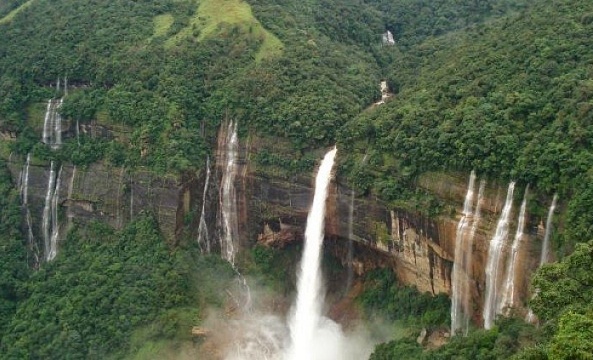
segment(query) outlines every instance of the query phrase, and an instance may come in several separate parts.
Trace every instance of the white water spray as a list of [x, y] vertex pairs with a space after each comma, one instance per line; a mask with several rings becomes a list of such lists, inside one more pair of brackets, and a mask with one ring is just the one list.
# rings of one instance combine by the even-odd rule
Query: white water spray
[[499, 268], [502, 258], [502, 250], [508, 236], [509, 226], [509, 221], [512, 208], [512, 204], [515, 182], [511, 182], [508, 187], [505, 204], [498, 222], [494, 237], [491, 239], [489, 248], [488, 259], [486, 269], [486, 289], [483, 315], [484, 321], [484, 328], [489, 329], [493, 326], [498, 302], [500, 297], [498, 291]]
[[52, 261], [56, 257], [58, 249], [57, 250], [57, 245], [59, 238], [58, 208], [59, 202], [59, 193], [61, 185], [62, 168], [61, 166], [57, 176], [56, 183], [52, 196], [51, 207], [51, 228], [52, 226], [51, 234], [49, 250], [47, 257], [47, 261]]
[[44, 241], [45, 259], [49, 260], [50, 249], [51, 235], [52, 234], [51, 223], [52, 213], [51, 215], [52, 207], [52, 203], [53, 195], [55, 187], [55, 166], [53, 161], [51, 161], [50, 166], [50, 171], [48, 179], [48, 184], [45, 199], [45, 203], [42, 218], [42, 232]]
[[321, 310], [324, 297], [322, 293], [320, 266], [320, 256], [324, 234], [326, 199], [333, 165], [337, 150], [336, 147], [326, 154], [322, 162], [317, 175], [313, 203], [307, 219], [307, 225], [305, 235], [305, 245], [300, 267], [297, 290], [298, 292], [295, 311], [290, 323], [291, 346], [288, 355], [288, 359], [294, 360], [313, 359], [317, 348], [316, 340], [319, 340], [317, 332], [322, 322]]
[[555, 209], [557, 204], [557, 200], [558, 196], [555, 194], [547, 216], [545, 232], [540, 260], [540, 266], [548, 262], [549, 260], [549, 244], [552, 231], [552, 222]]
[[27, 156], [27, 160], [21, 175], [21, 184], [20, 188], [21, 200], [25, 213], [25, 217], [27, 228], [27, 239], [29, 248], [35, 259], [34, 265], [36, 268], [39, 264], [39, 254], [37, 245], [34, 238], [33, 229], [32, 218], [30, 210], [28, 204], [28, 193], [29, 177], [29, 173], [31, 158], [30, 152]]
[[[552, 222], [554, 213], [557, 203], [558, 195], [554, 194], [552, 202], [548, 212], [542, 249], [539, 266], [540, 267], [549, 261], [549, 243], [552, 231]], [[533, 323], [537, 320], [535, 315], [530, 308], [526, 317], [526, 322]], [[534, 296], [537, 294], [538, 290], [536, 288], [536, 293], [532, 295]]]
[[203, 193], [202, 205], [201, 214], [199, 222], [198, 233], [198, 243], [200, 247], [202, 253], [210, 254], [211, 248], [209, 237], [208, 230], [205, 218], [205, 207], [207, 198], [207, 194], [211, 172], [210, 167], [210, 160], [208, 156], [206, 164], [206, 175]]
[[522, 244], [522, 239], [524, 234], [528, 188], [528, 186], [525, 191], [524, 197], [521, 205], [515, 237], [512, 245], [510, 257], [507, 265], [506, 276], [502, 296], [502, 300], [499, 305], [498, 309], [498, 313], [503, 313], [504, 309], [509, 309], [515, 307], [515, 284], [518, 270], [517, 265], [519, 258], [518, 254]]
[[464, 202], [462, 217], [458, 223], [455, 244], [454, 264], [452, 274], [452, 290], [451, 299], [452, 303], [451, 310], [451, 330], [452, 336], [465, 325], [465, 318], [470, 315], [464, 309], [465, 298], [469, 296], [468, 291], [469, 272], [471, 264], [465, 262], [467, 253], [472, 251], [466, 247], [466, 230], [471, 220], [476, 175], [474, 171], [471, 171], [467, 192]]

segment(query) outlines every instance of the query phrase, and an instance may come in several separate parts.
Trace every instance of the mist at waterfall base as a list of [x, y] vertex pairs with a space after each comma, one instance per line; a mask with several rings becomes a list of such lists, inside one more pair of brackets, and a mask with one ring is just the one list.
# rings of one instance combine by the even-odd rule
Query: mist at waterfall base
[[271, 302], [264, 289], [251, 289], [254, 307], [229, 320], [219, 313], [212, 313], [203, 325], [213, 330], [215, 347], [222, 348], [223, 356], [226, 360], [353, 360], [368, 359], [375, 345], [381, 340], [373, 340], [368, 330], [363, 327], [355, 327], [345, 332], [340, 325], [324, 316], [324, 289], [320, 267], [324, 230], [325, 206], [332, 169], [337, 150], [334, 148], [325, 155], [317, 174], [313, 204], [309, 213], [305, 235], [305, 244], [298, 275], [297, 298], [287, 316], [278, 309], [271, 309]]

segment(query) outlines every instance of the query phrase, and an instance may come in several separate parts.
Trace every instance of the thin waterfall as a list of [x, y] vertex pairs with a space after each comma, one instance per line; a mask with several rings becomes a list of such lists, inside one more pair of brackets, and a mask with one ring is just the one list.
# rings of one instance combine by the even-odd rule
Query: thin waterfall
[[557, 204], [557, 200], [558, 196], [555, 193], [547, 216], [545, 232], [540, 260], [540, 266], [548, 262], [549, 260], [549, 243], [552, 231], [552, 222], [555, 209]]
[[[557, 194], [554, 194], [552, 202], [548, 212], [542, 249], [539, 266], [540, 267], [549, 261], [549, 243], [552, 231], [552, 222], [555, 209], [557, 204], [558, 196]], [[526, 322], [531, 323], [535, 323], [536, 319], [535, 315], [530, 308], [526, 317]], [[536, 292], [534, 295], [539, 291], [536, 288]]]
[[52, 261], [56, 257], [57, 253], [57, 245], [59, 238], [58, 208], [59, 202], [59, 193], [61, 186], [62, 167], [61, 166], [56, 179], [55, 186], [52, 196], [51, 207], [51, 224], [52, 228], [50, 242], [49, 252], [47, 256], [47, 261]]
[[27, 156], [26, 163], [21, 174], [21, 182], [20, 186], [21, 200], [22, 204], [26, 206], [28, 203], [28, 190], [29, 176], [29, 172], [31, 157], [31, 156], [30, 152]]
[[42, 137], [42, 142], [46, 144], [49, 144], [51, 140], [50, 137], [50, 131], [49, 131], [51, 127], [50, 124], [50, 118], [52, 105], [52, 101], [50, 98], [47, 103], [46, 110], [44, 118], [43, 132]]
[[[62, 143], [62, 119], [59, 110], [63, 103], [63, 98], [67, 93], [67, 78], [64, 81], [64, 93], [62, 97], [58, 99], [54, 98], [48, 100], [44, 120], [42, 139], [43, 143], [50, 145], [52, 149], [57, 149], [61, 147]], [[60, 78], [57, 79], [55, 97], [60, 96]]]
[[[70, 201], [74, 200], [72, 198], [74, 186], [75, 179], [77, 174], [77, 169], [76, 164], [73, 168], [68, 188], [68, 200]], [[68, 226], [68, 230], [72, 228], [74, 214], [72, 211], [72, 205], [70, 205], [67, 209]], [[118, 202], [119, 200], [119, 192], [118, 194]], [[118, 207], [118, 212], [119, 210], [119, 205]]]
[[26, 223], [27, 227], [27, 238], [28, 246], [32, 253], [35, 258], [34, 264], [35, 268], [39, 263], [39, 257], [37, 245], [34, 238], [33, 229], [32, 218], [28, 203], [29, 170], [31, 159], [31, 155], [30, 152], [27, 156], [26, 163], [22, 172], [21, 179], [20, 193], [21, 197], [21, 201], [25, 214]]
[[521, 206], [517, 223], [518, 223], [511, 250], [510, 258], [507, 264], [506, 277], [504, 283], [504, 287], [502, 295], [502, 300], [499, 305], [498, 309], [498, 313], [503, 313], [503, 310], [513, 308], [515, 304], [515, 285], [518, 270], [517, 265], [519, 258], [518, 254], [522, 244], [522, 240], [524, 233], [527, 202], [528, 188], [527, 186]]
[[50, 171], [48, 179], [48, 185], [46, 193], [45, 202], [42, 219], [42, 231], [44, 242], [44, 250], [45, 259], [49, 260], [51, 238], [52, 232], [51, 224], [52, 218], [52, 204], [53, 196], [55, 188], [55, 182], [56, 178], [55, 173], [55, 165], [53, 161], [51, 161], [50, 166]]
[[210, 166], [210, 159], [211, 158], [207, 157], [206, 168], [206, 175], [204, 187], [203, 192], [203, 196], [201, 214], [199, 222], [198, 233], [198, 243], [200, 247], [202, 253], [210, 254], [211, 250], [211, 246], [209, 237], [208, 230], [205, 218], [206, 214], [205, 207], [207, 199], [207, 195], [209, 184], [210, 177], [211, 173]]
[[54, 140], [52, 146], [55, 149], [59, 148], [62, 144], [62, 118], [60, 114], [59, 115], [59, 110], [61, 107], [63, 103], [63, 98], [60, 98], [56, 107], [54, 117]]
[[466, 271], [467, 281], [467, 289], [463, 307], [466, 316], [464, 316], [463, 333], [464, 335], [468, 335], [470, 319], [473, 311], [473, 304], [470, 289], [474, 287], [471, 285], [473, 266], [473, 248], [474, 238], [481, 219], [481, 205], [484, 195], [486, 181], [481, 179], [479, 187], [478, 195], [474, 212], [472, 216], [472, 224], [467, 245], [466, 261], [467, 267]]
[[238, 234], [236, 194], [234, 183], [237, 171], [237, 160], [238, 146], [237, 125], [232, 120], [228, 126], [225, 142], [226, 146], [225, 160], [226, 160], [222, 177], [220, 197], [220, 207], [221, 211], [222, 231], [220, 242], [221, 248], [221, 256], [235, 267], [235, 251], [234, 240]]
[[452, 292], [451, 299], [452, 303], [451, 310], [451, 331], [453, 336], [465, 323], [464, 318], [469, 315], [463, 309], [464, 300], [468, 295], [468, 276], [467, 272], [471, 264], [464, 262], [467, 251], [472, 252], [464, 244], [466, 237], [466, 230], [471, 220], [476, 175], [472, 170], [470, 177], [466, 195], [464, 202], [462, 217], [458, 223], [455, 244], [454, 264], [452, 274]]
[[335, 148], [325, 155], [318, 172], [316, 179], [313, 203], [307, 219], [303, 256], [301, 262], [298, 280], [296, 305], [294, 314], [289, 325], [290, 330], [291, 344], [287, 359], [295, 360], [314, 359], [316, 349], [314, 343], [316, 339], [316, 333], [319, 329], [322, 319], [321, 311], [323, 303], [323, 299], [320, 268], [321, 251], [324, 235], [326, 201], [333, 165], [337, 150]]
[[512, 204], [515, 182], [511, 182], [508, 187], [505, 204], [498, 222], [494, 237], [490, 241], [486, 271], [486, 289], [483, 315], [485, 328], [489, 329], [493, 326], [498, 302], [500, 299], [500, 295], [498, 291], [499, 281], [499, 266], [503, 259], [502, 254], [502, 250], [507, 239], [509, 230], [509, 221], [512, 208]]

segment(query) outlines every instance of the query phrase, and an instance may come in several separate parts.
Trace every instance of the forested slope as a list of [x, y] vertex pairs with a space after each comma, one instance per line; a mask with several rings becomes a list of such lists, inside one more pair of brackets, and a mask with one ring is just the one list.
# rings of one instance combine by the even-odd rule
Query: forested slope
[[[295, 158], [279, 162], [288, 169], [313, 150], [337, 143], [342, 155], [338, 179], [353, 186], [358, 194], [373, 194], [394, 205], [417, 197], [417, 177], [428, 171], [476, 171], [496, 181], [516, 180], [532, 186], [537, 196], [546, 197], [558, 192], [565, 203], [564, 234], [555, 241], [568, 252], [575, 243], [593, 239], [593, 206], [591, 134], [593, 3], [585, 0], [532, 1], [378, 0], [269, 1], [223, 2], [233, 11], [218, 19], [205, 4], [188, 0], [126, 1], [31, 0], [21, 10], [4, 18], [24, 1], [0, 1], [0, 131], [16, 135], [16, 139], [0, 142], [0, 156], [33, 154], [35, 160], [54, 160], [84, 166], [96, 161], [131, 168], [143, 166], [159, 172], [180, 174], [202, 168], [213, 147], [218, 127], [225, 117], [239, 121], [240, 133], [289, 140]], [[167, 330], [150, 332], [142, 340], [186, 338], [177, 330], [199, 320], [200, 308], [186, 318], [180, 315], [191, 304], [217, 301], [206, 280], [190, 275], [213, 268], [231, 277], [230, 268], [211, 259], [191, 257], [198, 250], [185, 242], [167, 248], [150, 213], [120, 232], [100, 226], [72, 231], [64, 245], [64, 256], [39, 270], [28, 269], [16, 187], [2, 167], [0, 175], [0, 226], [2, 282], [0, 286], [0, 351], [12, 358], [121, 358], [134, 351], [132, 337], [151, 324]], [[570, 274], [575, 266], [580, 274], [589, 270], [590, 264], [578, 257], [589, 250], [580, 244], [575, 263], [553, 265], [538, 276], [541, 300], [533, 309], [550, 327], [541, 339], [522, 324], [501, 325], [501, 331], [480, 332], [429, 355], [437, 358], [474, 357], [470, 349], [488, 348], [483, 358], [505, 358], [525, 344], [543, 344], [532, 352], [541, 358], [571, 358], [563, 339], [578, 343], [574, 351], [588, 352], [587, 341], [574, 336], [579, 325], [590, 329], [590, 306], [563, 300], [554, 313], [547, 313], [547, 306], [555, 303], [555, 278], [571, 289]], [[64, 94], [55, 88], [58, 77], [70, 87], [60, 112], [68, 121], [106, 126], [115, 136], [106, 138], [70, 134], [60, 150], [52, 151], [40, 141], [40, 124], [46, 99]], [[403, 347], [410, 349], [411, 359], [423, 352], [412, 342], [385, 345], [376, 356], [401, 357]], [[385, 77], [395, 96], [383, 106], [371, 106], [380, 96], [378, 84]], [[414, 209], [432, 215], [439, 214], [438, 200], [430, 199]], [[381, 33], [392, 30], [397, 44], [390, 48], [381, 44]], [[524, 343], [508, 340], [519, 335], [527, 339]], [[364, 167], [360, 165], [364, 154], [370, 155]], [[112, 294], [129, 301], [122, 305]], [[156, 258], [159, 267], [148, 266]]]
[[571, 0], [536, 4], [529, 10], [441, 37], [429, 40], [400, 55], [389, 70], [388, 81], [399, 93], [386, 106], [362, 114], [348, 123], [342, 130], [339, 140], [346, 148], [371, 153], [370, 166], [360, 170], [349, 164], [355, 182], [362, 191], [371, 188], [386, 198], [397, 199], [418, 173], [433, 170], [474, 170], [495, 179], [514, 180], [530, 185], [543, 194], [559, 193], [562, 198], [570, 198], [567, 231], [586, 241], [593, 234], [583, 229], [582, 218], [589, 218], [591, 211], [584, 205], [589, 197], [589, 170], [593, 164], [591, 149], [591, 65], [593, 61], [590, 40], [593, 29], [591, 18], [593, 6], [590, 2]]

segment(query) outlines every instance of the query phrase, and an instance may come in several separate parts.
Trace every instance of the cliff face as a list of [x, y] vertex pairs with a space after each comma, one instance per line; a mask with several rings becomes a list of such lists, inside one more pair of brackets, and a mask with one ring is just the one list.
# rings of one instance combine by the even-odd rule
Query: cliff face
[[[348, 259], [348, 240], [356, 242], [352, 266], [359, 275], [378, 266], [391, 266], [402, 283], [413, 285], [423, 292], [451, 294], [451, 277], [454, 259], [457, 228], [467, 190], [467, 180], [470, 174], [457, 174], [431, 173], [420, 176], [416, 185], [436, 195], [444, 204], [448, 214], [432, 219], [400, 209], [390, 208], [377, 199], [353, 196], [352, 191], [334, 180], [328, 202], [328, 213], [326, 221], [327, 246], [346, 263]], [[314, 174], [296, 175], [286, 179], [264, 176], [251, 161], [246, 161], [241, 180], [245, 184], [243, 206], [247, 208], [242, 223], [249, 227], [247, 243], [256, 238], [263, 243], [279, 246], [286, 242], [302, 240], [307, 215], [313, 192], [312, 183]], [[481, 324], [486, 276], [485, 272], [489, 248], [503, 205], [507, 184], [487, 184], [484, 196], [480, 203], [481, 215], [473, 241], [471, 249], [464, 249], [464, 253], [471, 253], [470, 292], [474, 321]], [[541, 218], [528, 215], [525, 233], [518, 253], [516, 286], [515, 290], [519, 314], [525, 310], [530, 274], [537, 268], [542, 237]], [[500, 267], [506, 269], [517, 220], [519, 203], [515, 201], [512, 212], [509, 236], [503, 248], [505, 262]], [[248, 159], [258, 152], [260, 144], [252, 142], [251, 146], [242, 148], [244, 159]], [[503, 289], [504, 275], [499, 277], [498, 282]]]
[[[106, 166], [102, 164], [94, 164], [86, 168], [81, 168], [65, 163], [54, 175], [61, 180], [56, 191], [57, 197], [60, 240], [64, 238], [68, 228], [75, 223], [84, 224], [93, 221], [100, 221], [119, 229], [140, 213], [149, 211], [155, 215], [166, 238], [170, 241], [174, 241], [183, 224], [184, 214], [189, 205], [191, 186], [193, 179], [183, 181], [174, 177], [159, 175], [149, 171], [139, 170], [131, 171], [123, 168]], [[42, 225], [50, 174], [50, 164], [30, 164], [28, 181], [25, 185], [21, 175], [24, 168], [24, 160], [12, 158], [9, 164], [15, 183], [28, 188], [28, 206], [31, 214], [33, 235], [38, 243], [43, 242]]]
[[[401, 209], [389, 207], [375, 198], [357, 196], [336, 180], [331, 186], [326, 223], [327, 246], [345, 263], [349, 262], [348, 241], [354, 241], [352, 266], [359, 275], [375, 267], [391, 266], [402, 283], [416, 286], [422, 292], [451, 294], [451, 277], [454, 258], [456, 233], [467, 188], [467, 175], [435, 173], [419, 177], [417, 185], [438, 196], [449, 213], [433, 220]], [[219, 188], [226, 156], [224, 141], [219, 141], [209, 186], [204, 190], [206, 171], [183, 178], [159, 175], [148, 171], [126, 169], [97, 164], [82, 169], [66, 164], [62, 166], [59, 196], [60, 229], [65, 230], [74, 222], [86, 223], [98, 219], [119, 229], [142, 211], [155, 213], [166, 239], [175, 243], [183, 234], [196, 239], [202, 207], [205, 213], [206, 231], [213, 251], [217, 251], [220, 225], [220, 203]], [[243, 250], [257, 242], [280, 247], [290, 241], [302, 241], [307, 215], [312, 198], [314, 173], [287, 175], [258, 163], [257, 156], [264, 148], [271, 152], [285, 147], [275, 141], [250, 136], [239, 144], [235, 185], [239, 237], [236, 242]], [[485, 270], [489, 246], [504, 200], [506, 185], [488, 184], [481, 206], [482, 215], [474, 239], [472, 249], [465, 249], [473, 254], [470, 278], [474, 320], [480, 324], [485, 285]], [[541, 240], [541, 219], [530, 217], [527, 222], [524, 244], [519, 254], [520, 277], [517, 281], [517, 292], [521, 304], [525, 304], [530, 274], [537, 267]], [[36, 238], [40, 238], [41, 222], [48, 184], [49, 165], [30, 165], [28, 191]], [[25, 161], [13, 159], [10, 164], [14, 179], [19, 179]], [[518, 203], [512, 214], [515, 224]], [[504, 250], [509, 252], [511, 239]], [[223, 139], [227, 136], [221, 131], [219, 138]]]

